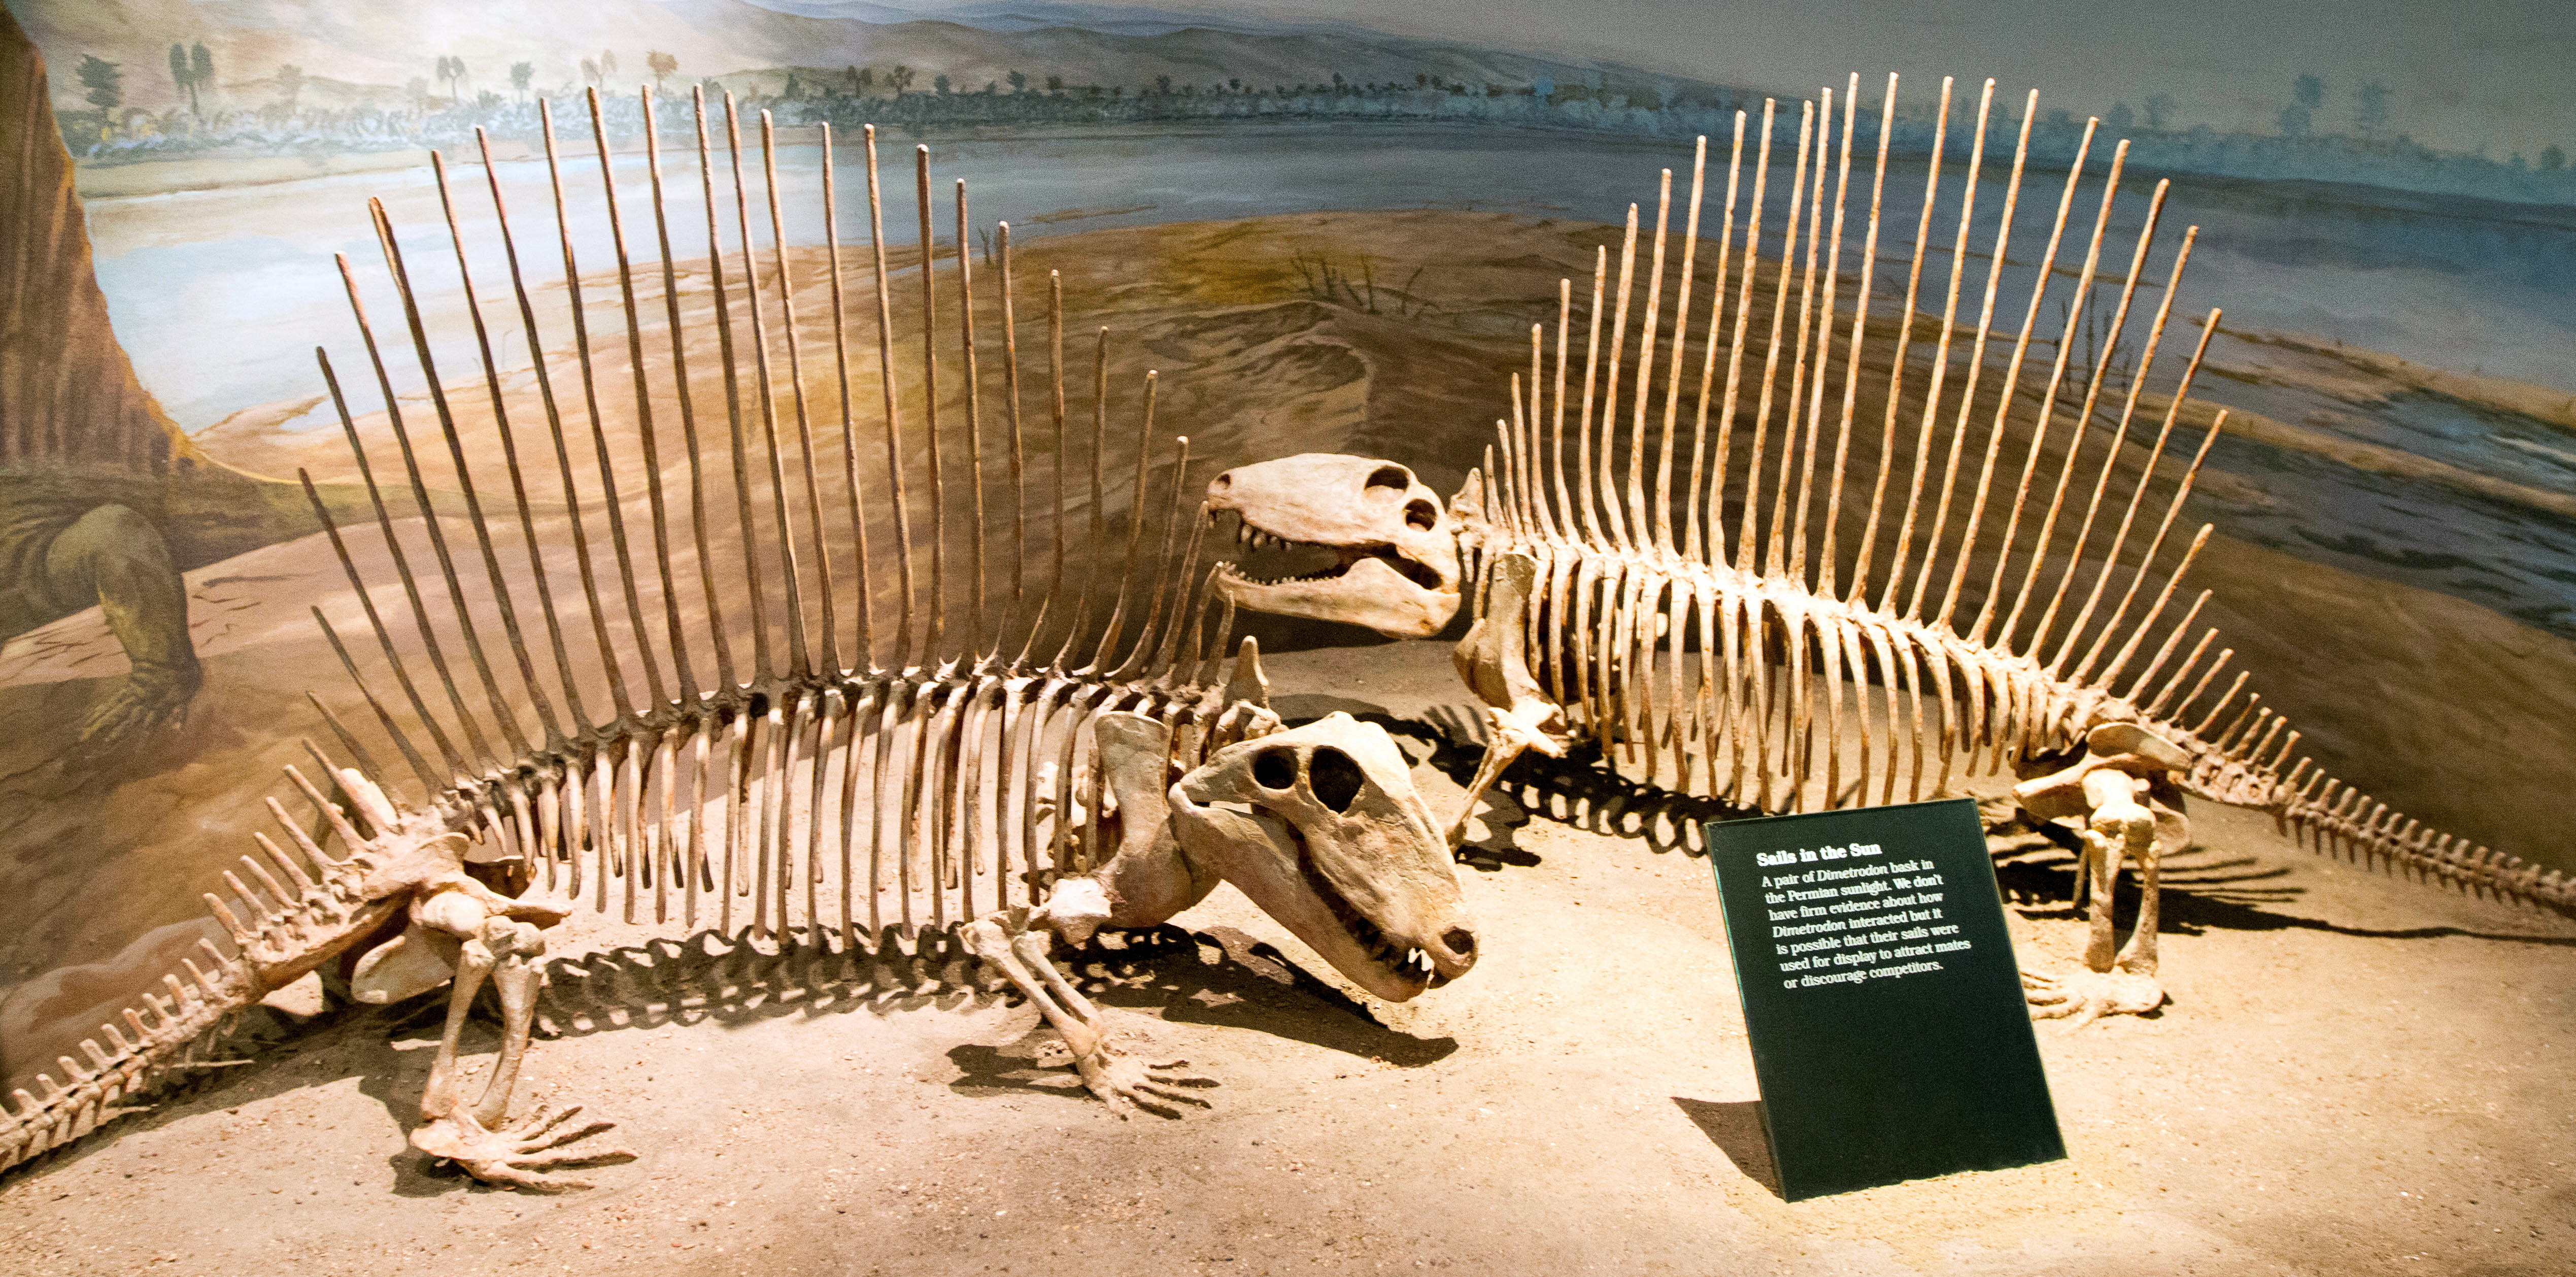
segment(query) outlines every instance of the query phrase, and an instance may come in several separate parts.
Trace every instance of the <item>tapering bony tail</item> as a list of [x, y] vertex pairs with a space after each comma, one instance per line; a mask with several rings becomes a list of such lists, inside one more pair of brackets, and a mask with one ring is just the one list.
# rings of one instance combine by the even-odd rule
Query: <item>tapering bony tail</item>
[[[343, 850], [334, 857], [273, 797], [266, 802], [293, 853], [262, 832], [252, 835], [258, 854], [240, 856], [239, 871], [221, 874], [229, 896], [204, 895], [210, 916], [231, 939], [231, 951], [207, 937], [159, 985], [78, 1046], [87, 1062], [59, 1057], [60, 1081], [49, 1071], [35, 1076], [42, 1095], [15, 1089], [16, 1112], [0, 1103], [0, 1171], [20, 1164], [126, 1115], [147, 1111], [144, 1100], [172, 1079], [250, 1062], [216, 1057], [242, 1011], [380, 931], [400, 910], [366, 899], [367, 875], [403, 850], [399, 844], [446, 836], [443, 823], [405, 818], [361, 770], [334, 766], [307, 743], [324, 776], [345, 798], [346, 811], [292, 765], [284, 772]], [[352, 816], [372, 831], [361, 835]]]

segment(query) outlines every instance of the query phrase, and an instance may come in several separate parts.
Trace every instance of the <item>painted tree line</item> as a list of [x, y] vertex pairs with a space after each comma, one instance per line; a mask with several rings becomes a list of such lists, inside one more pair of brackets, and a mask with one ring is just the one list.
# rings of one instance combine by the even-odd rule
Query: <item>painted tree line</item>
[[[1736, 109], [1759, 110], [1762, 94], [1725, 86], [1613, 82], [1598, 72], [1564, 84], [1542, 75], [1525, 84], [1468, 83], [1422, 71], [1407, 81], [1357, 82], [1335, 72], [1328, 81], [1258, 85], [1233, 77], [1192, 84], [1164, 74], [1145, 84], [1070, 83], [1059, 73], [1035, 80], [1017, 69], [973, 87], [946, 73], [899, 64], [734, 72], [702, 81], [789, 125], [882, 126], [920, 131], [964, 127], [1300, 121], [1460, 122], [1657, 136], [1728, 135]], [[120, 111], [122, 68], [84, 55], [76, 76], [93, 111], [60, 114], [67, 145], [87, 163], [206, 153], [310, 153], [457, 146], [479, 126], [497, 138], [536, 139], [536, 67], [526, 60], [506, 66], [507, 93], [485, 87], [463, 57], [442, 54], [397, 93], [375, 86], [338, 85], [338, 106], [303, 101], [314, 80], [292, 64], [217, 93], [215, 59], [202, 42], [169, 48], [169, 75], [184, 105], [166, 113]], [[2119, 102], [2102, 119], [2109, 136], [2132, 138], [2131, 167], [2140, 171], [2347, 183], [2529, 203], [2576, 204], [2576, 176], [2555, 144], [2531, 160], [2436, 151], [2392, 130], [2393, 92], [2374, 80], [2353, 89], [2350, 132], [2323, 132], [2327, 86], [2320, 76], [2301, 75], [2271, 135], [2179, 126], [2170, 95], [2149, 95], [2142, 115]], [[565, 106], [586, 86], [630, 98], [613, 50], [579, 59], [579, 78], [544, 90]], [[2059, 109], [2032, 123], [2034, 156], [2070, 160], [2083, 135], [2084, 120]], [[1901, 110], [1890, 149], [1919, 156], [1931, 147], [1935, 124], [1928, 103]], [[643, 67], [658, 94], [675, 98], [679, 58], [649, 49]], [[2019, 121], [1998, 110], [1992, 139], [2008, 146]], [[1971, 139], [1954, 117], [1949, 139], [1963, 154]], [[1875, 119], [1861, 119], [1862, 137], [1874, 136]], [[232, 108], [208, 112], [220, 95]]]

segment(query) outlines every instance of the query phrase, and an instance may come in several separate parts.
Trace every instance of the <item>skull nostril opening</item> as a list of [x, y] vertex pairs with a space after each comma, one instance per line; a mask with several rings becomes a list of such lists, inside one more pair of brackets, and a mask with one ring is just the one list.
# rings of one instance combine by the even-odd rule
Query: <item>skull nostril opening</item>
[[1229, 489], [1232, 481], [1231, 470], [1220, 474], [1210, 481], [1210, 492], [1223, 492]]
[[1426, 499], [1417, 498], [1407, 504], [1405, 511], [1405, 521], [1412, 528], [1422, 531], [1428, 531], [1434, 528], [1437, 522], [1437, 511], [1435, 506]]
[[1473, 934], [1464, 928], [1452, 928], [1441, 935], [1441, 943], [1459, 957], [1473, 957], [1475, 950], [1475, 940]]
[[1412, 475], [1400, 466], [1388, 464], [1379, 467], [1368, 478], [1364, 486], [1368, 488], [1391, 488], [1399, 490], [1409, 489], [1412, 485]]

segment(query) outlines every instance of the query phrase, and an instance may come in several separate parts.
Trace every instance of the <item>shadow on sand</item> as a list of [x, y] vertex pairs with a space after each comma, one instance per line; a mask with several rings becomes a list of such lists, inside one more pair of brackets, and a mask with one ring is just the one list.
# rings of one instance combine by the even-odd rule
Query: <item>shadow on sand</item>
[[1707, 1101], [1675, 1096], [1671, 1099], [1744, 1174], [1777, 1197], [1784, 1197], [1763, 1125], [1762, 1103], [1758, 1100], [1725, 1102]]
[[[927, 931], [907, 941], [889, 930], [871, 943], [791, 942], [711, 931], [550, 960], [536, 1016], [539, 1039], [712, 1022], [729, 1025], [779, 1017], [953, 1009], [1021, 999], [1016, 991], [980, 965], [952, 932]], [[1386, 1027], [1363, 1004], [1302, 970], [1278, 948], [1229, 927], [1192, 931], [1168, 925], [1102, 934], [1087, 946], [1058, 948], [1057, 965], [1096, 1003], [1168, 1022], [1245, 1028], [1404, 1068], [1427, 1066], [1457, 1051], [1456, 1038], [1421, 1038]], [[302, 1022], [256, 1007], [225, 1049], [245, 1066], [210, 1070], [159, 1090], [149, 1110], [112, 1127], [121, 1136], [304, 1088], [354, 1078], [361, 1093], [383, 1104], [406, 1135], [420, 1124], [418, 1108], [446, 1011], [448, 988], [387, 1007], [345, 1004]], [[1034, 1068], [1031, 1036], [1001, 1048], [966, 1043], [948, 1053], [965, 1074], [951, 1089], [970, 1096], [1060, 1093], [1087, 1098], [1067, 1067]], [[388, 1153], [393, 1192], [404, 1197], [499, 1190], [413, 1152], [407, 1144]], [[459, 1045], [468, 1057], [498, 1050], [497, 1008], [487, 987]], [[107, 1142], [84, 1137], [9, 1171], [9, 1182], [77, 1161]]]

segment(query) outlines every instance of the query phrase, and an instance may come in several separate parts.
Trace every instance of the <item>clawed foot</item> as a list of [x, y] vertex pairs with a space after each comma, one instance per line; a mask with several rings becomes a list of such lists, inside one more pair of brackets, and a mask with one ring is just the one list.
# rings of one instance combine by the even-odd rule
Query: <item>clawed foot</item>
[[188, 677], [151, 679], [134, 676], [94, 704], [81, 724], [79, 749], [94, 756], [182, 722], [200, 682], [193, 674]]
[[554, 1167], [597, 1165], [635, 1160], [635, 1154], [623, 1148], [585, 1151], [568, 1150], [562, 1147], [613, 1128], [614, 1122], [594, 1121], [574, 1127], [567, 1124], [582, 1110], [577, 1104], [555, 1112], [543, 1104], [518, 1122], [496, 1131], [486, 1130], [461, 1104], [454, 1113], [416, 1129], [410, 1137], [414, 1146], [433, 1157], [454, 1162], [483, 1182], [549, 1193], [592, 1187], [590, 1182], [548, 1173]]
[[1208, 1100], [1191, 1092], [1216, 1086], [1215, 1080], [1185, 1071], [1188, 1061], [1179, 1059], [1147, 1063], [1156, 1052], [1149, 1037], [1138, 1029], [1105, 1025], [1091, 1052], [1076, 1055], [1073, 1061], [1085, 1086], [1124, 1120], [1137, 1109], [1173, 1120], [1184, 1116], [1181, 1106], [1212, 1108]]
[[2071, 1019], [2070, 1028], [2080, 1028], [2105, 1015], [2124, 1014], [2141, 1015], [2155, 1010], [2166, 1001], [2166, 993], [2152, 976], [2130, 972], [2079, 970], [2055, 977], [2024, 972], [2022, 978], [2033, 1019]]

